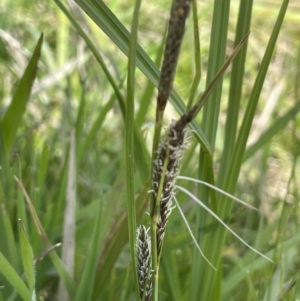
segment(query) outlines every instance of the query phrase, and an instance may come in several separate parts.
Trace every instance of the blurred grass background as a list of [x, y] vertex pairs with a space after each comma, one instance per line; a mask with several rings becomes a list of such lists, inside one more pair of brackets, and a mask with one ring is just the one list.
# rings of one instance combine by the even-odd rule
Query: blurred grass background
[[[6, 215], [11, 225], [12, 236], [7, 235], [3, 210], [0, 232], [0, 250], [21, 276], [23, 274], [17, 232], [18, 218], [22, 218], [36, 256], [44, 250], [45, 246], [39, 236], [12, 175], [17, 176], [22, 182], [35, 207], [38, 216], [52, 244], [61, 242], [67, 185], [71, 129], [76, 129], [76, 237], [74, 282], [80, 284], [98, 214], [97, 209], [101, 206], [98, 251], [98, 260], [94, 263], [97, 280], [90, 300], [133, 300], [134, 290], [131, 277], [129, 246], [118, 241], [125, 233], [121, 222], [126, 210], [125, 193], [125, 136], [122, 109], [107, 77], [84, 42], [64, 14], [53, 1], [32, 2], [24, 0], [10, 1], [2, 0], [0, 7], [0, 78], [1, 119], [3, 117], [42, 31], [44, 38], [37, 76], [25, 112], [9, 153], [1, 160], [1, 204], [5, 204]], [[263, 262], [229, 234], [222, 252], [223, 272], [217, 277], [222, 283], [221, 300], [295, 300], [300, 296], [298, 276], [299, 264], [299, 161], [299, 118], [296, 114], [299, 110], [300, 80], [300, 4], [295, 0], [291, 0], [284, 20], [259, 101], [248, 142], [248, 146], [235, 194], [260, 209], [258, 214], [235, 204], [227, 222], [231, 228], [253, 246], [266, 253], [274, 247], [277, 251], [274, 265]], [[160, 283], [160, 300], [188, 300], [194, 247], [179, 214], [175, 209], [169, 222], [163, 253]], [[242, 120], [256, 76], [282, 1], [254, 1], [239, 114], [239, 125]], [[138, 42], [153, 61], [159, 66], [170, 5], [168, 1], [143, 1], [139, 17]], [[127, 58], [118, 48], [77, 6], [73, 6], [72, 13], [82, 27], [88, 30], [90, 38], [100, 51], [109, 70], [122, 94], [126, 95]], [[156, 92], [146, 76], [136, 69], [135, 104], [137, 123], [150, 155], [154, 127]], [[188, 20], [174, 87], [186, 104], [195, 72], [192, 16]], [[198, 14], [201, 54], [201, 80], [197, 92], [205, 89], [214, 1], [198, 1]], [[59, 275], [47, 255], [36, 267], [36, 292], [46, 300], [53, 300], [58, 289]], [[218, 173], [224, 138], [224, 131], [231, 72], [227, 72], [224, 77], [216, 143], [213, 159], [215, 175]], [[134, 6], [131, 1], [105, 1], [105, 3], [126, 28], [130, 29]], [[196, 140], [192, 139], [181, 169], [181, 174], [197, 178], [198, 154], [199, 150]], [[230, 55], [234, 43], [239, 1], [231, 1], [226, 55]], [[196, 233], [195, 203], [179, 193], [178, 198], [193, 229]], [[149, 175], [149, 166], [145, 166], [145, 172], [135, 172], [135, 189], [145, 204], [146, 182]], [[21, 300], [13, 292], [13, 287], [0, 275], [2, 300]], [[262, 135], [292, 108], [283, 127], [268, 134], [263, 144], [257, 144]], [[166, 125], [179, 116], [169, 103], [165, 119]], [[195, 185], [179, 182], [196, 193]], [[115, 239], [114, 249], [107, 249], [110, 242]], [[142, 215], [145, 224], [149, 223], [147, 215]], [[255, 259], [257, 265], [254, 269], [250, 264]], [[250, 152], [252, 145], [256, 146], [255, 151]], [[150, 103], [142, 102], [146, 97]], [[197, 120], [201, 124], [202, 116]]]

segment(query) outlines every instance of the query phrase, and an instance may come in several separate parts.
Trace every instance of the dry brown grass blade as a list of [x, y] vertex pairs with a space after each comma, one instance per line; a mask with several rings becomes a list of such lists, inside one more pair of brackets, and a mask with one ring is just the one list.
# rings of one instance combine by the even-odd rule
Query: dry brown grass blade
[[195, 118], [203, 106], [213, 90], [220, 80], [230, 64], [241, 49], [248, 38], [250, 34], [250, 32], [245, 35], [245, 36], [233, 51], [224, 64], [207, 87], [205, 91], [202, 93], [197, 102], [192, 108], [183, 115], [177, 123], [177, 127], [179, 128], [183, 128], [191, 121]]
[[22, 192], [25, 198], [27, 205], [28, 205], [31, 216], [36, 226], [38, 233], [41, 237], [46, 245], [50, 246], [51, 245], [46, 233], [43, 228], [40, 222], [34, 207], [31, 200], [26, 191], [23, 185], [20, 181], [16, 176], [14, 176], [15, 180], [16, 180], [17, 184]]

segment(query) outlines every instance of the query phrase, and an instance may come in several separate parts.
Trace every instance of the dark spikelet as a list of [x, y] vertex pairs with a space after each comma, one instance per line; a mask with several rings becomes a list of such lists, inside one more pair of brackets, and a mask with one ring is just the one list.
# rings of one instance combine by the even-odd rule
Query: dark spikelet
[[[136, 250], [137, 254], [137, 260], [138, 278], [141, 300], [145, 294], [145, 300], [146, 301], [152, 301], [152, 273], [150, 269], [151, 257], [151, 240], [148, 234], [148, 231], [145, 226], [139, 226], [137, 230]], [[144, 292], [145, 289], [145, 293]]]
[[154, 162], [152, 185], [152, 191], [156, 200], [158, 196], [159, 186], [163, 175], [165, 162], [168, 160], [164, 178], [162, 192], [160, 198], [160, 204], [157, 227], [157, 253], [159, 257], [161, 252], [163, 239], [165, 234], [168, 218], [172, 210], [172, 201], [174, 194], [175, 181], [178, 174], [178, 170], [179, 164], [186, 146], [186, 140], [187, 129], [180, 120], [177, 122], [173, 122], [167, 131], [166, 134], [160, 143], [157, 154], [157, 158]]
[[165, 108], [168, 98], [172, 89], [173, 82], [180, 50], [182, 40], [184, 32], [185, 23], [189, 13], [191, 0], [175, 0], [172, 5], [169, 23], [168, 33], [166, 43], [163, 62], [161, 70], [161, 75], [158, 90], [157, 104], [157, 108], [158, 112], [163, 112]]

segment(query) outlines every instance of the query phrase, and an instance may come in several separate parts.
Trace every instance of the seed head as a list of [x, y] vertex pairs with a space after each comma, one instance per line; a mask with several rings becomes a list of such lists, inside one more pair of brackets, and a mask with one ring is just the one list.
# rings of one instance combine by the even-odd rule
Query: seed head
[[187, 143], [187, 128], [178, 122], [172, 122], [164, 137], [161, 141], [157, 153], [157, 157], [154, 163], [152, 182], [152, 191], [156, 200], [159, 197], [158, 194], [160, 184], [164, 175], [162, 190], [159, 202], [160, 206], [157, 227], [157, 250], [158, 256], [160, 255], [164, 236], [168, 219], [173, 207], [174, 188], [180, 162]]
[[[145, 301], [151, 301], [152, 295], [152, 273], [150, 268], [151, 262], [151, 240], [148, 234], [148, 229], [144, 226], [139, 226], [137, 229], [136, 251], [137, 255], [137, 260], [138, 278], [141, 300], [145, 294], [145, 296]], [[145, 289], [145, 293], [144, 292]]]

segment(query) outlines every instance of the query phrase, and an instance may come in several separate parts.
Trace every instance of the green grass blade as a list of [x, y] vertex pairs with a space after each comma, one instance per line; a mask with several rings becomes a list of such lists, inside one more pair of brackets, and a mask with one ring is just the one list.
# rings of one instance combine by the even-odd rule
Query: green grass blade
[[107, 103], [102, 109], [99, 114], [88, 133], [87, 134], [83, 142], [79, 147], [78, 162], [80, 162], [82, 158], [83, 155], [88, 148], [90, 144], [94, 141], [95, 137], [102, 125], [108, 112], [112, 109], [115, 102], [115, 96], [113, 95]]
[[24, 282], [11, 265], [6, 259], [3, 255], [4, 254], [0, 253], [0, 271], [3, 275], [11, 284], [16, 291], [17, 291], [24, 301], [31, 301], [31, 295], [30, 291], [27, 287]]
[[[78, 4], [89, 16], [107, 35], [119, 48], [124, 54], [128, 56], [128, 49], [130, 34], [125, 27], [108, 8], [104, 2], [100, 1], [96, 1], [76, 0]], [[136, 65], [155, 86], [158, 87], [159, 71], [158, 69], [140, 45], [137, 45], [136, 60]], [[192, 121], [191, 126], [195, 133], [199, 142], [206, 152], [210, 153], [211, 148], [209, 143], [203, 132], [197, 123]], [[182, 116], [186, 111], [186, 107], [184, 103], [177, 93], [173, 90], [170, 96], [170, 101], [178, 113]], [[58, 0], [54, 1], [58, 4]]]
[[24, 270], [31, 294], [31, 295], [35, 294], [35, 276], [34, 261], [34, 257], [32, 248], [27, 234], [23, 224], [21, 220], [19, 220], [19, 230], [20, 240], [21, 252]]
[[[224, 63], [226, 51], [229, 16], [230, 1], [226, 0], [227, 1], [215, 1], [212, 24], [210, 45], [206, 84], [208, 86], [215, 75]], [[204, 106], [203, 113], [203, 129], [213, 153], [217, 129], [217, 124], [219, 116], [219, 111], [221, 96], [223, 79], [221, 79]], [[205, 292], [210, 286], [205, 284], [207, 282], [206, 278], [201, 276], [202, 272], [202, 267], [203, 261], [200, 257], [198, 250], [195, 249], [194, 253], [192, 270], [191, 275], [191, 283], [190, 300], [193, 301], [199, 300], [199, 294], [206, 294]], [[199, 179], [210, 182], [211, 173], [213, 172], [212, 164], [212, 160], [205, 150], [201, 149], [198, 165], [199, 166], [198, 173]], [[205, 224], [207, 214], [202, 210], [198, 209], [196, 214], [197, 222], [197, 229], [202, 228]], [[206, 188], [200, 190], [198, 194], [199, 199], [207, 201], [208, 200], [209, 192]], [[202, 240], [201, 233], [198, 233], [197, 239], [198, 241]], [[206, 257], [208, 255], [203, 246], [202, 249]], [[215, 273], [209, 266], [209, 273]], [[216, 267], [218, 266], [211, 260], [209, 261]], [[202, 300], [209, 300], [209, 298], [205, 299]], [[202, 281], [201, 285], [198, 284]]]
[[181, 284], [178, 275], [178, 269], [176, 265], [176, 262], [174, 252], [172, 252], [167, 256], [163, 257], [161, 261], [161, 266], [165, 275], [166, 280], [168, 284], [169, 293], [169, 297], [170, 295], [172, 301], [178, 301], [182, 300]]
[[95, 276], [97, 265], [96, 265], [100, 248], [99, 242], [100, 242], [99, 238], [100, 238], [99, 232], [101, 228], [101, 218], [102, 208], [101, 199], [98, 206], [98, 210], [94, 225], [91, 243], [84, 268], [81, 277], [79, 281], [74, 300], [77, 301], [85, 300], [88, 301], [92, 300], [92, 294], [95, 280]]
[[[211, 82], [214, 77], [225, 62], [225, 56], [226, 52], [227, 40], [228, 24], [229, 16], [230, 0], [226, 0], [224, 1], [215, 1], [213, 17], [212, 31], [211, 36], [209, 57], [206, 83], [207, 87]], [[222, 89], [223, 79], [220, 79], [219, 83], [209, 98], [204, 107], [203, 116], [203, 125], [204, 131], [214, 150], [215, 137], [216, 135], [217, 126], [219, 115], [219, 109]]]
[[[44, 243], [47, 247], [51, 247], [52, 245], [39, 219], [31, 200], [30, 199], [25, 189], [20, 181], [15, 177], [15, 179], [17, 183], [23, 194], [29, 208], [30, 213], [35, 225], [38, 232]], [[69, 295], [72, 296], [73, 294], [74, 286], [74, 282], [66, 270], [61, 260], [54, 249], [49, 254], [50, 257], [55, 267], [65, 286], [68, 291]]]
[[243, 158], [243, 162], [245, 161], [254, 155], [254, 153], [260, 149], [272, 139], [277, 133], [285, 128], [292, 119], [294, 119], [297, 114], [300, 110], [300, 105], [299, 100], [296, 100], [297, 104], [295, 106], [282, 116], [274, 121], [274, 123], [264, 132], [261, 135], [256, 142], [248, 147], [245, 152]]
[[[218, 185], [221, 186], [221, 184], [224, 180], [225, 174], [228, 168], [232, 152], [236, 138], [237, 126], [239, 118], [240, 101], [242, 92], [244, 74], [244, 70], [246, 63], [246, 59], [247, 47], [248, 41], [246, 41], [244, 46], [239, 53], [235, 59], [232, 64], [232, 68], [230, 82], [230, 87], [228, 103], [226, 124], [225, 129], [225, 134], [224, 145], [222, 155], [220, 171], [218, 175]], [[250, 30], [250, 25], [252, 12], [252, 8], [253, 0], [249, 0], [244, 3], [240, 2], [240, 7], [235, 39], [235, 47], [239, 42]]]
[[[1, 244], [0, 249], [1, 247], [1, 252], [13, 263], [14, 267], [18, 266], [18, 253], [16, 245], [16, 241], [11, 220], [7, 210], [6, 198], [4, 192], [4, 187], [2, 187], [6, 184], [1, 178], [0, 189], [0, 205], [2, 209], [0, 211], [0, 227], [1, 231], [0, 232]], [[3, 173], [6, 170], [4, 169]], [[2, 175], [2, 170], [1, 173]], [[4, 176], [3, 174], [2, 177]]]
[[214, 89], [222, 79], [224, 73], [232, 61], [248, 39], [249, 33], [242, 38], [242, 39], [236, 47], [228, 58], [220, 68], [209, 84], [207, 86], [205, 90], [201, 95], [197, 101], [197, 102], [186, 114], [181, 117], [185, 119], [185, 115], [187, 116], [191, 115], [194, 119], [204, 105], [211, 94], [214, 90]]
[[[100, 1], [95, 1], [77, 0], [76, 2], [103, 31], [119, 48], [120, 50], [128, 56], [129, 50], [130, 33], [111, 11], [104, 2]], [[145, 52], [138, 44], [137, 49], [136, 64], [151, 82], [155, 81], [157, 86], [158, 78], [158, 70]]]
[[38, 62], [40, 57], [43, 40], [43, 34], [41, 34], [33, 54], [19, 83], [9, 106], [3, 118], [3, 122], [2, 126], [3, 130], [3, 139], [5, 151], [7, 153], [9, 152], [16, 135], [17, 131], [26, 108], [26, 104], [30, 96], [31, 89], [35, 79], [38, 66]]
[[[21, 244], [18, 232], [18, 217], [27, 231], [36, 259], [36, 294], [47, 299], [58, 299], [58, 284], [63, 279], [69, 287], [70, 300], [109, 301], [137, 300], [132, 271], [126, 198], [126, 173], [125, 124], [127, 101], [126, 87], [131, 30], [135, 1], [74, 0], [85, 4], [88, 15], [73, 1], [60, 0], [73, 19], [74, 25], [54, 1], [44, 1], [36, 11], [34, 2], [5, 0], [0, 15], [0, 75], [0, 98], [3, 102], [0, 114], [0, 251], [30, 291], [22, 263]], [[205, 256], [217, 258], [217, 272], [213, 271], [203, 259], [195, 256], [196, 248], [177, 210], [173, 210], [169, 220], [161, 254], [157, 300], [191, 301], [191, 286], [201, 287], [193, 301], [281, 300], [287, 301], [300, 299], [300, 274], [297, 270], [299, 238], [299, 144], [300, 52], [298, 37], [299, 10], [290, 2], [259, 98], [247, 143], [243, 151], [239, 175], [233, 195], [244, 198], [252, 205], [263, 210], [256, 212], [250, 211], [211, 190], [187, 181], [180, 181], [184, 188], [196, 195], [199, 189], [205, 197], [200, 199], [252, 247], [272, 257], [274, 264], [269, 264], [236, 240], [231, 234], [218, 233], [218, 223], [205, 213], [197, 222], [198, 208], [193, 205], [191, 199], [176, 190], [176, 196]], [[180, 0], [193, 6], [193, 13], [187, 23], [174, 85], [162, 126], [162, 132], [172, 118], [177, 120], [194, 105], [213, 80], [207, 80], [207, 69], [215, 77], [220, 54], [228, 57], [239, 40], [251, 28], [247, 52], [245, 46], [224, 75], [219, 113], [218, 108], [219, 97], [209, 99], [217, 104], [203, 117], [203, 110], [189, 126], [190, 141], [180, 164], [180, 174], [199, 179], [198, 169], [202, 171], [201, 179], [225, 189], [231, 168], [231, 160], [257, 75], [281, 6], [284, 1], [244, 1], [216, 0], [210, 1]], [[135, 60], [135, 111], [133, 123], [134, 186], [137, 223], [150, 227], [149, 213], [151, 172], [151, 147], [153, 143], [156, 86], [159, 76], [160, 57], [164, 47], [170, 5], [173, 0], [142, 3], [139, 15], [139, 34]], [[60, 242], [63, 228], [69, 159], [69, 131], [76, 126], [77, 205], [76, 213], [75, 275], [72, 280], [59, 256], [63, 251]], [[39, 39], [41, 31], [45, 33], [36, 79], [32, 87], [23, 116], [15, 134], [9, 151], [5, 150], [2, 125], [3, 118]], [[0, 272], [0, 300], [19, 301], [24, 300]], [[17, 176], [27, 189], [32, 205], [28, 205], [13, 179], [13, 174]], [[32, 204], [43, 229], [33, 223]], [[225, 201], [230, 214], [222, 216], [220, 203]], [[197, 45], [194, 34], [200, 34], [202, 45]], [[212, 121], [207, 128], [203, 128], [203, 118]], [[214, 118], [218, 120], [214, 143]], [[227, 6], [230, 1], [230, 10], [227, 24]], [[63, 25], [53, 29], [53, 24]]]
[[138, 18], [141, 0], [136, 0], [131, 29], [131, 36], [129, 48], [128, 65], [127, 90], [126, 115], [125, 118], [125, 140], [126, 164], [126, 192], [128, 220], [128, 225], [129, 241], [131, 257], [132, 271], [138, 301], [139, 299], [139, 290], [137, 270], [135, 245], [136, 233], [136, 208], [135, 204], [134, 165], [134, 104], [135, 78], [136, 56], [138, 22]]
[[280, 9], [280, 11], [273, 30], [264, 56], [262, 61], [258, 75], [255, 82], [243, 120], [233, 152], [230, 167], [230, 172], [226, 178], [225, 187], [225, 191], [227, 188], [229, 192], [233, 192], [237, 181], [242, 161], [243, 156], [245, 151], [247, 141], [258, 102], [263, 85], [276, 43], [289, 1], [290, 0], [284, 0]]
[[80, 143], [82, 140], [82, 134], [84, 126], [85, 118], [84, 120], [85, 115], [86, 101], [86, 80], [81, 80], [80, 78], [81, 88], [80, 103], [76, 120], [76, 125], [75, 129], [76, 135], [76, 141], [77, 158], [77, 163], [80, 161], [78, 160]]
[[[260, 270], [266, 269], [268, 262], [260, 257], [252, 261], [251, 259], [248, 264], [246, 264], [243, 268], [238, 270], [230, 275], [224, 280], [222, 285], [223, 289], [224, 297], [228, 296], [233, 288], [239, 283], [244, 280], [250, 274], [256, 272]], [[300, 234], [294, 236], [267, 252], [265, 255], [272, 259], [279, 248], [283, 252], [288, 250], [292, 247], [296, 247], [300, 242]]]
[[[114, 227], [104, 248], [100, 256], [101, 260], [98, 266], [97, 271], [96, 283], [95, 284], [93, 296], [100, 296], [102, 289], [100, 289], [107, 286], [109, 280], [107, 276], [103, 271], [112, 271], [114, 265], [121, 251], [125, 245], [128, 241], [128, 237], [129, 233], [128, 228], [128, 216], [126, 211], [123, 215], [116, 219], [118, 222]], [[136, 198], [136, 203], [137, 219], [139, 220], [142, 215], [145, 211], [147, 205], [149, 194], [148, 192], [149, 188], [150, 180], [148, 179]]]
[[[60, 0], [54, 0], [58, 6], [66, 15], [72, 24], [81, 36], [85, 41], [87, 45], [92, 52], [98, 62], [101, 66], [116, 95], [123, 116], [125, 119], [125, 102], [124, 97], [121, 92], [113, 77], [110, 73], [103, 59], [96, 46], [94, 45], [89, 37], [62, 3]], [[143, 181], [146, 181], [150, 174], [150, 157], [147, 151], [147, 149], [137, 126], [134, 123], [134, 137], [135, 141], [134, 145], [136, 156], [137, 164], [136, 164], [138, 168]]]
[[[225, 178], [224, 190], [230, 193], [233, 193], [236, 185], [246, 145], [247, 140], [250, 130], [256, 107], [263, 84], [276, 42], [284, 17], [289, 0], [285, 0], [282, 4], [281, 8], [272, 33], [256, 80], [253, 88], [243, 121], [232, 155], [229, 172]], [[223, 244], [225, 237], [225, 232], [219, 225], [215, 231], [204, 237], [204, 241], [203, 250], [205, 254], [209, 255], [209, 259], [214, 265], [219, 264]], [[205, 279], [205, 286], [200, 291], [200, 300], [210, 300], [211, 292], [214, 290], [220, 290], [220, 287], [216, 288], [215, 286], [215, 274], [207, 266], [203, 266], [201, 270], [199, 279]], [[219, 214], [222, 219], [230, 214], [232, 202], [221, 196], [220, 201]]]
[[[39, 190], [39, 192], [34, 205], [37, 211], [40, 212], [41, 198], [41, 197], [43, 193], [43, 185], [45, 182], [46, 174], [48, 169], [49, 157], [49, 147], [47, 143], [45, 142], [42, 149], [40, 156], [39, 163], [39, 169], [37, 183]], [[25, 224], [26, 227], [26, 223], [22, 222]], [[25, 203], [23, 202], [22, 202], [23, 204]]]

